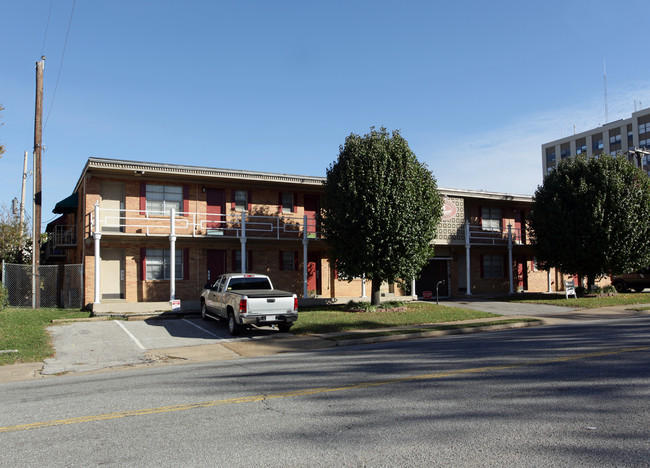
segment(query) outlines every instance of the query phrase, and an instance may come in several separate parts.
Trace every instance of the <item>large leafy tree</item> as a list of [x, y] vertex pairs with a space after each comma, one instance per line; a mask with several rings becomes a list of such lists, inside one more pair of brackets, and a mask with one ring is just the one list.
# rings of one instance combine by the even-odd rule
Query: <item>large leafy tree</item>
[[31, 241], [28, 233], [26, 224], [21, 224], [19, 218], [10, 211], [3, 203], [0, 207], [0, 259], [8, 263], [27, 263], [31, 262]]
[[362, 136], [350, 134], [340, 148], [338, 160], [328, 167], [319, 221], [323, 235], [328, 244], [340, 278], [350, 280], [364, 276], [372, 281], [372, 303], [377, 304], [380, 298], [379, 291], [382, 281], [393, 282], [414, 277], [419, 273], [432, 254], [431, 243], [441, 216], [442, 202], [437, 190], [436, 180], [424, 164], [419, 162], [403, 137], [396, 130], [390, 134], [383, 126], [379, 131], [372, 127], [369, 134]]
[[589, 288], [594, 285], [596, 278], [610, 274], [619, 274], [637, 270], [650, 264], [650, 180], [647, 175], [624, 158], [602, 155], [596, 158], [577, 157], [563, 161], [545, 177], [543, 183], [535, 193], [530, 223], [538, 259], [543, 268], [554, 267], [567, 274], [574, 274], [587, 278]]

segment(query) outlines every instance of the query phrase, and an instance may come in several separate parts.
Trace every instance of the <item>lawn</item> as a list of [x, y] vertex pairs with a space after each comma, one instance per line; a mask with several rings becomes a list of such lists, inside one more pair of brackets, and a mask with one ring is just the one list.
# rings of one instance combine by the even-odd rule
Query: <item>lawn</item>
[[631, 293], [615, 294], [611, 296], [595, 297], [581, 297], [577, 298], [571, 297], [568, 299], [562, 294], [526, 293], [523, 293], [510, 296], [499, 297], [494, 299], [501, 301], [508, 302], [520, 302], [527, 303], [546, 304], [565, 307], [580, 308], [593, 308], [640, 304], [650, 304], [650, 293]]
[[406, 310], [397, 311], [393, 310], [369, 312], [353, 312], [345, 310], [345, 305], [328, 306], [315, 308], [301, 308], [299, 312], [299, 319], [290, 330], [295, 334], [327, 333], [363, 329], [372, 329], [456, 321], [484, 318], [499, 317], [498, 315], [483, 312], [437, 305], [430, 303], [405, 303]]
[[28, 309], [8, 308], [0, 311], [0, 351], [17, 350], [17, 352], [0, 353], [0, 365], [4, 365], [22, 362], [36, 362], [41, 361], [53, 355], [50, 337], [45, 328], [50, 325], [53, 319], [78, 318], [91, 316], [88, 312], [59, 309]]

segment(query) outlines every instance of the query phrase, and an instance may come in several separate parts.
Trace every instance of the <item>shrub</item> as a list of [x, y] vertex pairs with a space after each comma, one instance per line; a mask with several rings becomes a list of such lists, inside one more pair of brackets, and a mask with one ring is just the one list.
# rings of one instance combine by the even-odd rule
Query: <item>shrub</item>
[[5, 284], [1, 284], [0, 289], [0, 310], [2, 310], [9, 306], [9, 294], [7, 288], [3, 285]]

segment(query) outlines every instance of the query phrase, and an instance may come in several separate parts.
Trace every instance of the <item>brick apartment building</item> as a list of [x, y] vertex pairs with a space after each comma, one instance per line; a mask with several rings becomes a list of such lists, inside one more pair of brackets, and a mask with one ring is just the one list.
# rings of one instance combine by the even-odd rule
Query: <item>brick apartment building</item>
[[[276, 288], [294, 291], [302, 298], [357, 299], [370, 294], [369, 281], [358, 279], [351, 282], [339, 280], [329, 259], [326, 241], [320, 237], [315, 221], [325, 178], [317, 177], [95, 158], [89, 158], [71, 195], [56, 205], [54, 212], [62, 215], [48, 226], [47, 263], [83, 264], [83, 304], [96, 308], [105, 303], [164, 303], [173, 298], [181, 300], [183, 308], [194, 307], [205, 283], [226, 272], [244, 271], [270, 274]], [[436, 285], [440, 297], [487, 293], [506, 293], [519, 290], [546, 291], [563, 282], [558, 275], [537, 270], [531, 247], [526, 236], [525, 220], [532, 203], [530, 196], [478, 191], [439, 189], [445, 201], [445, 209], [435, 242], [435, 254], [418, 280], [407, 282], [419, 297], [435, 296]], [[397, 284], [384, 284], [381, 289], [384, 297], [413, 297]]]

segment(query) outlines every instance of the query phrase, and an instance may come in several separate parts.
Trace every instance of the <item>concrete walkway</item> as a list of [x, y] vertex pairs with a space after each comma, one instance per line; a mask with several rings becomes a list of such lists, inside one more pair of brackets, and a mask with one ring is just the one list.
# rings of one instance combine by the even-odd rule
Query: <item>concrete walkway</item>
[[522, 316], [541, 317], [550, 315], [565, 314], [577, 310], [577, 308], [562, 307], [551, 305], [514, 302], [502, 302], [477, 298], [457, 300], [442, 301], [438, 304], [452, 307], [456, 307], [486, 312], [506, 316]]

